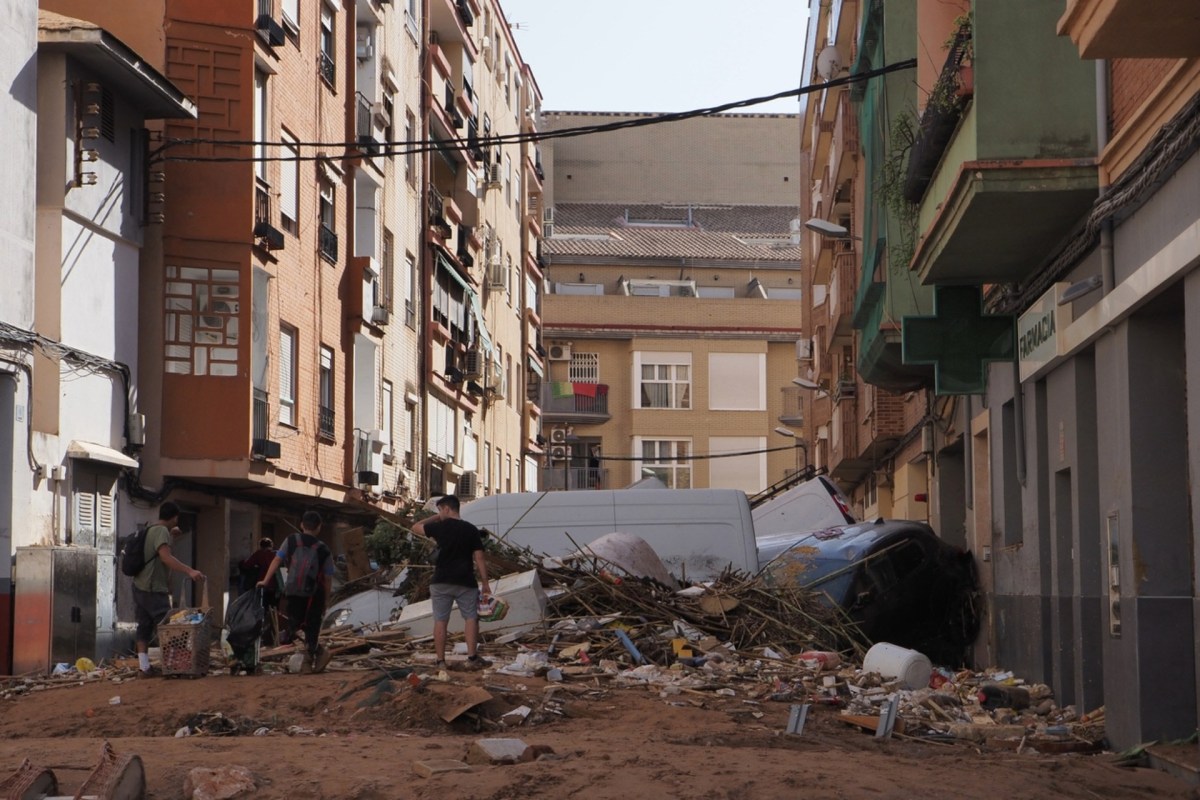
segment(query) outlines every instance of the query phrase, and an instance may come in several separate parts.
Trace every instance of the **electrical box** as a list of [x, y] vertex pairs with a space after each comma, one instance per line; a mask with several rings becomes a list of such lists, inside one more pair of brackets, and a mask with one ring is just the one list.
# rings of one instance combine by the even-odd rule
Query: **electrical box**
[[80, 657], [97, 658], [97, 549], [89, 547], [59, 546], [17, 547], [14, 572], [13, 651], [13, 674], [49, 673], [58, 662], [74, 663]]

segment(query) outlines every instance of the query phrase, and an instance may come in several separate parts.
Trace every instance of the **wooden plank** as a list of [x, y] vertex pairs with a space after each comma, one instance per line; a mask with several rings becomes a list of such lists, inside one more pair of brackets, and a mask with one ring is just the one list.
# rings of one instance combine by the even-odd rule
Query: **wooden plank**
[[372, 572], [366, 550], [364, 529], [360, 527], [347, 530], [342, 533], [342, 540], [346, 564], [348, 581], [352, 581], [364, 577]]

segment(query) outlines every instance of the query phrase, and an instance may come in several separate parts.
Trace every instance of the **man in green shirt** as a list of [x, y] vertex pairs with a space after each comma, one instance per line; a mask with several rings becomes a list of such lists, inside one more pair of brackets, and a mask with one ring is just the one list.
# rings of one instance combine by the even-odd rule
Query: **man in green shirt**
[[171, 605], [169, 579], [171, 571], [183, 573], [195, 582], [203, 581], [205, 576], [177, 559], [171, 552], [171, 541], [183, 534], [178, 525], [180, 511], [174, 502], [166, 502], [160, 507], [158, 520], [147, 532], [145, 543], [146, 565], [133, 579], [133, 595], [137, 620], [136, 643], [139, 665], [139, 677], [149, 677], [161, 674], [159, 669], [151, 666], [148, 653], [149, 642], [153, 639], [157, 626], [168, 613]]

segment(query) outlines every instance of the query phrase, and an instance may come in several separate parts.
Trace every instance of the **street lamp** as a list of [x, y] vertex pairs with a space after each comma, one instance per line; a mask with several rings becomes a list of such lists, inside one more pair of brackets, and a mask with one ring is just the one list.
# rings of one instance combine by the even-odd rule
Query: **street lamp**
[[804, 456], [803, 474], [807, 474], [809, 467], [807, 446], [799, 434], [786, 427], [779, 426], [774, 428], [775, 433], [794, 439], [794, 449], [796, 460], [796, 472], [801, 473], [801, 450], [803, 450]]
[[861, 237], [855, 236], [845, 227], [824, 219], [816, 218], [812, 218], [804, 222], [804, 227], [809, 230], [814, 232], [823, 237], [861, 240]]

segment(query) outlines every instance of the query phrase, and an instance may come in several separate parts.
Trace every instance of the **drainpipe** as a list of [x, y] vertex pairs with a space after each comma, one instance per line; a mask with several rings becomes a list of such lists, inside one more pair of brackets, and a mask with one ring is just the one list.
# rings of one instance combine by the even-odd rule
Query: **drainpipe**
[[[1096, 61], [1096, 111], [1097, 145], [1098, 156], [1103, 154], [1109, 142], [1109, 62], [1104, 59]], [[1110, 217], [1102, 223], [1100, 229], [1100, 251], [1102, 290], [1105, 295], [1109, 294], [1115, 286], [1115, 275], [1113, 241], [1113, 224]], [[1107, 182], [1101, 181], [1098, 194], [1102, 198], [1108, 191]]]
[[1012, 362], [1013, 377], [1015, 444], [1014, 448], [1018, 481], [1023, 488], [1026, 484], [1027, 473], [1025, 456], [1023, 394], [1020, 376], [1020, 368], [1018, 359]]
[[963, 409], [964, 417], [963, 433], [965, 500], [967, 510], [973, 510], [974, 506], [973, 499], [973, 437], [971, 428], [972, 424], [972, 395], [964, 395], [964, 405]]

